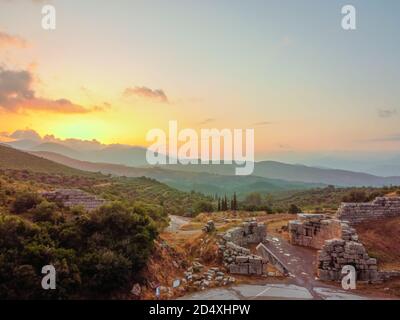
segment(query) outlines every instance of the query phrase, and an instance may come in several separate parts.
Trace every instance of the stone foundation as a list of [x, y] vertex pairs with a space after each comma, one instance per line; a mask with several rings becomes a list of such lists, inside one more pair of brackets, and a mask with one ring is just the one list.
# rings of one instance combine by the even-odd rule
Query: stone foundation
[[81, 206], [87, 211], [91, 211], [96, 209], [105, 204], [106, 201], [93, 195], [78, 189], [58, 189], [54, 191], [44, 192], [40, 194], [49, 201], [58, 202], [62, 203], [65, 207], [72, 207]]
[[339, 208], [337, 214], [338, 219], [347, 221], [351, 224], [355, 224], [360, 223], [364, 221], [379, 220], [394, 217], [400, 216], [400, 197], [377, 197], [374, 201], [367, 203], [342, 203]]

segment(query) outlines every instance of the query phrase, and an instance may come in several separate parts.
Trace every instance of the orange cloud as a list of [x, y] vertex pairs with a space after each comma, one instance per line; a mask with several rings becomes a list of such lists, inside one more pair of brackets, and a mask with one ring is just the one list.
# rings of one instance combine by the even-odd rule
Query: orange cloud
[[36, 96], [35, 92], [32, 88], [33, 76], [29, 71], [24, 70], [18, 71], [10, 70], [6, 70], [0, 67], [0, 109], [11, 112], [16, 112], [24, 110], [39, 110], [60, 113], [88, 113], [94, 111], [100, 111], [102, 108], [96, 107], [91, 109], [87, 109], [64, 98], [54, 100]]
[[12, 47], [23, 48], [27, 46], [27, 41], [22, 38], [18, 36], [11, 35], [4, 32], [0, 31], [0, 48], [7, 47]]
[[163, 90], [159, 89], [153, 90], [149, 88], [145, 87], [135, 87], [133, 88], [129, 88], [125, 89], [124, 94], [124, 95], [128, 97], [131, 96], [135, 96], [163, 103], [168, 103], [168, 98], [164, 92]]

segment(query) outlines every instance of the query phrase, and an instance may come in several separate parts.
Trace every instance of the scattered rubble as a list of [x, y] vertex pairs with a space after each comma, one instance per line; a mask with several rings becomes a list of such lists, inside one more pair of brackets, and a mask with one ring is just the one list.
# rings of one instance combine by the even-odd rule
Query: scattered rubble
[[203, 290], [210, 287], [223, 286], [233, 283], [237, 280], [234, 277], [228, 276], [218, 267], [210, 267], [207, 271], [203, 272], [204, 266], [198, 262], [195, 261], [192, 266], [188, 268], [184, 274], [185, 278], [182, 280], [188, 283], [189, 288], [193, 289], [197, 289]]
[[133, 295], [139, 297], [141, 294], [141, 287], [139, 283], [137, 283], [133, 285], [131, 292]]

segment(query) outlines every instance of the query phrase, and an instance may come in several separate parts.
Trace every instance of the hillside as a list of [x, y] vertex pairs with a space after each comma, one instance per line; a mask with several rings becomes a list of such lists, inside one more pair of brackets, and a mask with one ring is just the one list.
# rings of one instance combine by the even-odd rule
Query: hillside
[[163, 167], [142, 167], [138, 168], [106, 163], [96, 163], [76, 160], [59, 154], [47, 152], [34, 152], [33, 154], [77, 169], [95, 172], [100, 172], [104, 174], [110, 174], [119, 176], [136, 177], [144, 176], [155, 179], [179, 190], [188, 191], [192, 190], [210, 195], [219, 194], [219, 195], [236, 193], [240, 195], [252, 192], [258, 192], [265, 193], [315, 188], [321, 186], [321, 184], [310, 184], [298, 182], [290, 182], [278, 179], [271, 179], [254, 176], [247, 176], [223, 175], [201, 172], [195, 172], [175, 170], [169, 170]]
[[294, 165], [271, 161], [264, 161], [256, 163], [254, 174], [262, 177], [277, 178], [284, 179], [290, 181], [300, 181], [312, 183], [317, 183], [315, 182], [340, 186], [379, 186], [400, 185], [400, 177], [380, 177], [365, 173], [342, 170], [321, 168], [312, 167], [301, 165]]
[[29, 170], [33, 172], [38, 172], [52, 174], [75, 175], [92, 175], [92, 174], [63, 165], [46, 159], [35, 156], [25, 152], [20, 151], [16, 149], [0, 144], [0, 169], [23, 170]]
[[[396, 172], [397, 165], [393, 164], [389, 166], [381, 167], [376, 170], [372, 170], [372, 172], [384, 172], [386, 177], [377, 175], [361, 172], [364, 167], [360, 166], [360, 172], [354, 171], [296, 164], [290, 164], [274, 161], [260, 161], [255, 163], [255, 167], [253, 175], [261, 178], [281, 180], [306, 183], [332, 185], [344, 187], [359, 187], [364, 186], [379, 187], [393, 185], [400, 185], [400, 176], [386, 176], [391, 172]], [[19, 140], [7, 143], [25, 151], [33, 151], [49, 153], [54, 153], [77, 160], [110, 165], [113, 164], [135, 167], [147, 167], [146, 156], [146, 148], [123, 145], [102, 145], [90, 146], [86, 145], [82, 146], [69, 143], [40, 143], [33, 145], [31, 141]], [[182, 165], [179, 164], [162, 166], [163, 169], [193, 173], [204, 173], [231, 176], [235, 175], [235, 165]], [[202, 182], [192, 185], [185, 183], [181, 184], [174, 181], [170, 184], [182, 190], [187, 190], [191, 188], [201, 191], [218, 192], [231, 192], [225, 188], [220, 191], [217, 185]], [[261, 188], [264, 191], [273, 191], [270, 186]], [[257, 180], [246, 183], [250, 187]], [[115, 166], [112, 170], [116, 170]]]
[[159, 206], [157, 210], [159, 210], [167, 214], [181, 215], [186, 214], [190, 215], [194, 214], [197, 210], [198, 203], [202, 201], [212, 201], [207, 197], [198, 193], [188, 193], [177, 190], [167, 185], [152, 179], [144, 178], [144, 174], [139, 169], [136, 173], [135, 178], [116, 177], [112, 178], [95, 172], [100, 170], [93, 170], [90, 172], [72, 168], [29, 153], [24, 152], [5, 146], [0, 145], [0, 170], [0, 177], [3, 175], [21, 184], [28, 183], [36, 189], [71, 188], [79, 188], [102, 196], [109, 200], [123, 201], [132, 204], [139, 202]]
[[[355, 172], [351, 171], [334, 169], [313, 167], [302, 165], [297, 165], [289, 164], [273, 161], [263, 161], [255, 163], [253, 175], [256, 176], [271, 179], [278, 179], [292, 182], [315, 183], [345, 187], [360, 187], [365, 186], [378, 187], [394, 185], [400, 185], [400, 177], [382, 177], [360, 172]], [[190, 165], [186, 166], [178, 165], [168, 165], [162, 167], [167, 169], [183, 171], [204, 172], [222, 175], [232, 175], [235, 171], [235, 165]]]

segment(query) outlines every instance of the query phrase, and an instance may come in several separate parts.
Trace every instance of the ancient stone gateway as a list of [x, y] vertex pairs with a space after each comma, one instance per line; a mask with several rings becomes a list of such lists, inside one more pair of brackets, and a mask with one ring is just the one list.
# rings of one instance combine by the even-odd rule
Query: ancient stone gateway
[[290, 242], [293, 244], [319, 249], [317, 257], [318, 261], [318, 268], [317, 272], [318, 276], [321, 280], [326, 280], [337, 281], [342, 279], [341, 269], [346, 265], [351, 265], [355, 267], [358, 280], [374, 282], [379, 280], [379, 275], [377, 269], [377, 263], [376, 259], [370, 258], [362, 243], [358, 242], [358, 236], [355, 229], [351, 227], [346, 223], [337, 219], [328, 219], [325, 215], [303, 214], [298, 214], [298, 220], [289, 221], [289, 230]]
[[241, 226], [230, 229], [225, 233], [220, 235], [220, 241], [219, 250], [221, 255], [222, 255], [225, 267], [228, 268], [229, 272], [233, 274], [252, 275], [261, 275], [265, 273], [267, 262], [260, 256], [251, 254], [250, 249], [243, 247], [252, 244], [257, 244], [264, 241], [266, 237], [266, 228], [264, 224], [258, 223], [254, 221], [243, 223]]
[[[382, 281], [392, 276], [397, 276], [399, 272], [379, 272], [376, 259], [369, 256], [364, 246], [359, 240], [356, 230], [341, 218], [350, 217], [353, 224], [363, 221], [369, 220], [380, 219], [397, 215], [397, 201], [392, 198], [378, 198], [374, 201], [367, 204], [342, 204], [338, 211], [340, 219], [330, 218], [320, 214], [299, 214], [297, 220], [290, 221], [288, 225], [290, 243], [301, 246], [309, 247], [319, 250], [317, 255], [318, 263], [317, 271], [318, 277], [322, 280], [339, 281], [344, 276], [340, 273], [345, 265], [351, 265], [355, 267], [357, 274], [357, 280], [373, 283]], [[356, 208], [356, 212], [351, 212], [351, 208]], [[373, 218], [373, 212], [376, 212], [377, 216]]]

